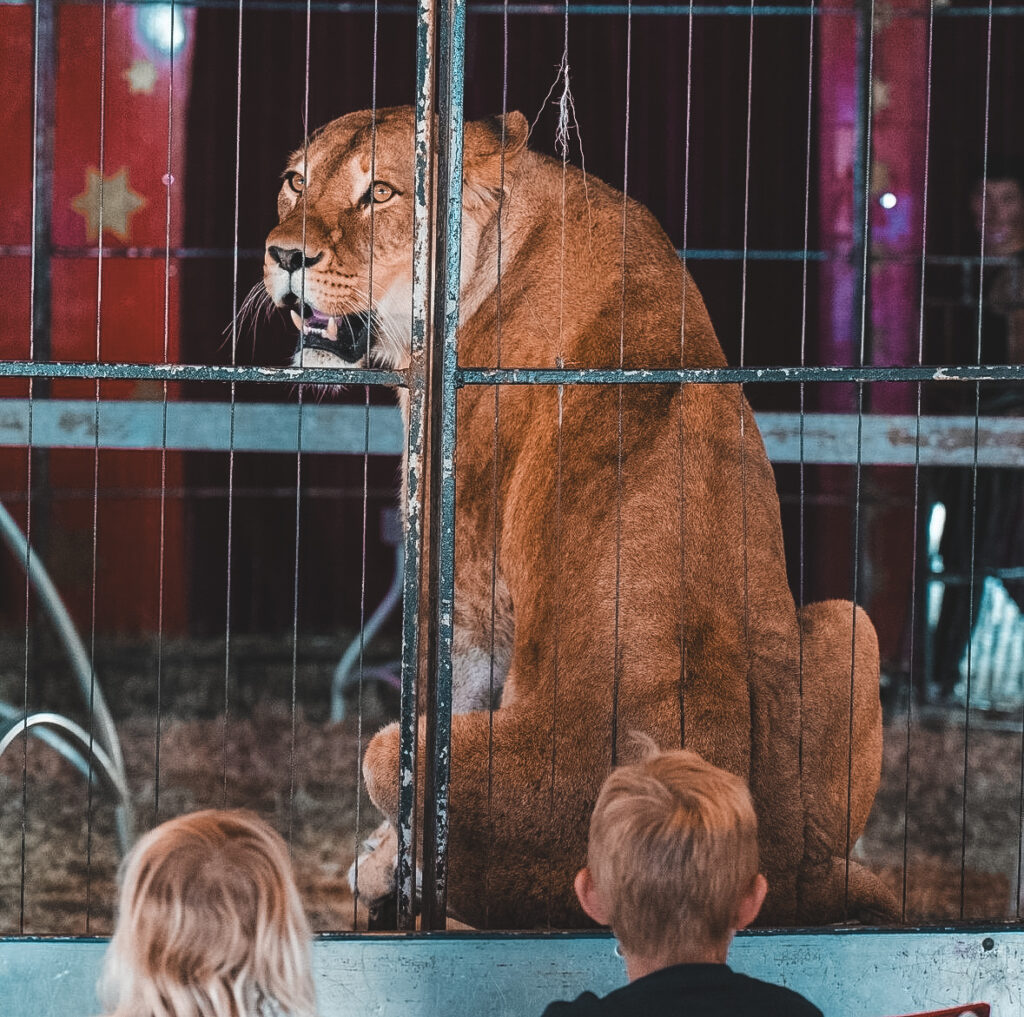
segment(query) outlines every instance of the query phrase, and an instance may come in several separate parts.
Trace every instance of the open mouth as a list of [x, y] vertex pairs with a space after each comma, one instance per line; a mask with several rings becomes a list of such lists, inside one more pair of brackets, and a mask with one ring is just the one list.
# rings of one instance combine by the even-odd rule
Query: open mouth
[[349, 363], [356, 363], [365, 357], [372, 339], [373, 313], [354, 313], [342, 316], [332, 316], [324, 314], [307, 303], [301, 303], [301, 312], [294, 304], [291, 309], [292, 320], [300, 334], [299, 349], [318, 349], [329, 353]]

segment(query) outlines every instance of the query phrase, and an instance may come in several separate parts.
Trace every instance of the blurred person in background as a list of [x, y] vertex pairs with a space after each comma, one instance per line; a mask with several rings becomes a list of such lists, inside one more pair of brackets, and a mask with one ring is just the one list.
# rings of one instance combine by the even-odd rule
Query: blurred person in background
[[[946, 520], [940, 544], [946, 582], [935, 638], [936, 680], [940, 694], [948, 695], [960, 680], [960, 664], [979, 615], [987, 570], [1024, 567], [1024, 478], [1020, 469], [981, 467], [976, 470], [956, 466], [944, 470], [938, 493], [946, 508]], [[974, 179], [969, 203], [980, 242], [981, 260], [975, 280], [972, 314], [973, 329], [962, 341], [965, 364], [1019, 364], [1024, 362], [1024, 162], [993, 154]], [[943, 407], [945, 411], [965, 415], [1024, 415], [1024, 385], [1012, 381], [951, 386], [952, 400]], [[1024, 579], [1003, 577], [1002, 584], [1019, 609], [1024, 611]]]

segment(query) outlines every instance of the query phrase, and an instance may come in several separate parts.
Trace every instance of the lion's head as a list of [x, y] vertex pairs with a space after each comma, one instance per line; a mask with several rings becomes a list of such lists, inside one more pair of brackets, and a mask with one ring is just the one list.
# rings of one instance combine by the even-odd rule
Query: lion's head
[[[275, 305], [290, 310], [301, 339], [295, 362], [304, 366], [361, 366], [367, 362], [400, 369], [408, 364], [411, 333], [415, 114], [411, 106], [352, 113], [323, 126], [289, 159], [278, 198], [279, 224], [267, 235], [263, 284]], [[465, 124], [463, 273], [468, 275], [482, 228], [497, 212], [500, 187], [502, 137], [505, 142], [506, 169], [526, 143], [526, 120], [515, 112], [504, 119], [494, 118]]]

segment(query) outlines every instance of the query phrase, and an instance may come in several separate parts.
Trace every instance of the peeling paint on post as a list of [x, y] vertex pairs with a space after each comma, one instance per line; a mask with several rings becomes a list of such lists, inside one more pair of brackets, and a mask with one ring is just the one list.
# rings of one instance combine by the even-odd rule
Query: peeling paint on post
[[897, 367], [835, 367], [831, 366], [680, 368], [663, 369], [603, 368], [458, 368], [455, 382], [461, 387], [470, 385], [545, 384], [551, 385], [664, 384], [698, 383], [703, 384], [737, 383], [850, 383], [930, 381], [959, 382], [1024, 381], [1024, 365], [966, 365], [945, 367], [925, 366]]
[[289, 384], [346, 385], [381, 385], [404, 387], [407, 380], [406, 373], [372, 368], [290, 367], [79, 362], [0, 361], [0, 377], [102, 380], [148, 380], [160, 382], [210, 381], [215, 382], [272, 382]]
[[438, 214], [436, 223], [433, 328], [427, 342], [432, 365], [430, 403], [430, 520], [429, 563], [431, 609], [428, 633], [428, 686], [425, 749], [427, 755], [424, 788], [423, 905], [423, 929], [445, 928], [448, 843], [454, 578], [456, 405], [458, 378], [456, 338], [459, 316], [462, 197], [463, 98], [465, 11], [465, 0], [439, 0], [436, 17], [438, 81], [437, 180]]
[[420, 556], [423, 545], [423, 481], [427, 362], [427, 329], [431, 303], [430, 282], [432, 275], [431, 255], [432, 219], [434, 12], [433, 0], [419, 0], [417, 11], [417, 85], [415, 145], [412, 338], [412, 352], [408, 376], [408, 430], [403, 477], [405, 521], [404, 542], [405, 564], [403, 600], [403, 637], [400, 716], [398, 849], [396, 881], [398, 929], [407, 930], [415, 928], [415, 824], [418, 721], [416, 692], [419, 657]]
[[[968, 382], [1024, 381], [1024, 365], [989, 365], [862, 367], [805, 366], [801, 367], [737, 367], [654, 369], [454, 368], [455, 386], [507, 384], [643, 384], [793, 382], [820, 383], [895, 382]], [[199, 381], [337, 385], [384, 385], [402, 388], [410, 383], [406, 372], [367, 368], [321, 368], [74, 362], [40, 363], [29, 361], [0, 361], [0, 377], [105, 380]]]

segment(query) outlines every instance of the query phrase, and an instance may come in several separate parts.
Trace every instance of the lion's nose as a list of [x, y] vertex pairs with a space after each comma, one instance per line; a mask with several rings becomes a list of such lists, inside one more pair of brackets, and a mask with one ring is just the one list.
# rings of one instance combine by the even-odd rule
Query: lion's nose
[[323, 258], [323, 251], [312, 257], [306, 256], [302, 250], [296, 248], [286, 249], [275, 246], [269, 246], [266, 251], [277, 263], [281, 267], [289, 273], [305, 267], [311, 267], [317, 264]]

